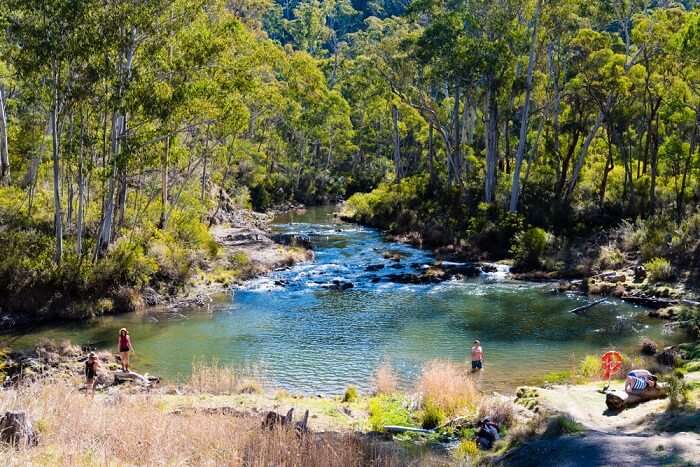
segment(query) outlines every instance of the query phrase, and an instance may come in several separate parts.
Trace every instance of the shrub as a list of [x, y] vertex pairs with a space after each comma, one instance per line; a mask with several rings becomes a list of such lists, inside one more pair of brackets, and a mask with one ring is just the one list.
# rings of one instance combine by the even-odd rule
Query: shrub
[[602, 364], [600, 358], [594, 355], [587, 355], [581, 363], [578, 370], [579, 374], [585, 378], [596, 378], [601, 376], [602, 370]]
[[664, 282], [673, 278], [673, 270], [671, 264], [667, 259], [660, 257], [656, 257], [644, 264], [650, 282]]
[[454, 451], [454, 457], [458, 460], [463, 461], [467, 461], [474, 458], [479, 456], [479, 449], [474, 440], [466, 439], [462, 440]]
[[140, 287], [149, 283], [152, 277], [158, 269], [158, 264], [154, 259], [145, 255], [143, 246], [124, 237], [116, 242], [110, 249], [106, 258], [99, 262], [96, 271], [96, 279], [104, 286], [114, 285], [133, 286]]
[[348, 386], [345, 391], [343, 398], [343, 402], [348, 403], [357, 401], [359, 397], [358, 389], [354, 386]]
[[383, 394], [395, 394], [398, 390], [398, 378], [389, 362], [385, 362], [376, 369], [374, 380], [374, 393], [378, 395]]
[[493, 397], [483, 398], [479, 405], [478, 414], [478, 419], [480, 420], [487, 416], [502, 428], [506, 428], [512, 425], [514, 418], [514, 407], [512, 402], [503, 398]]
[[696, 307], [682, 307], [679, 314], [679, 320], [685, 328], [689, 330], [695, 337], [700, 337], [700, 308]]
[[641, 347], [640, 352], [642, 355], [651, 356], [655, 355], [657, 351], [657, 344], [652, 340], [647, 338], [643, 338], [641, 343]]
[[671, 374], [663, 379], [666, 384], [669, 398], [669, 407], [672, 409], [676, 409], [685, 406], [688, 402], [689, 390], [688, 386], [681, 371], [675, 371]]
[[572, 434], [579, 433], [585, 430], [585, 427], [568, 415], [559, 415], [550, 420], [543, 436], [553, 438], [568, 434]]
[[368, 406], [370, 416], [369, 421], [372, 430], [377, 431], [383, 431], [383, 427], [389, 425], [411, 425], [413, 421], [404, 399], [394, 396], [383, 395], [374, 397], [369, 401]]
[[598, 264], [600, 269], [618, 269], [624, 265], [625, 259], [623, 252], [619, 248], [611, 246], [605, 246], [601, 247], [598, 259]]
[[516, 234], [513, 245], [511, 249], [511, 253], [515, 261], [516, 268], [523, 269], [538, 268], [542, 263], [542, 257], [546, 251], [550, 240], [550, 235], [544, 230], [538, 227], [534, 227], [522, 232]]
[[419, 391], [423, 397], [423, 405], [431, 404], [443, 411], [446, 416], [451, 417], [467, 409], [475, 407], [478, 402], [479, 394], [473, 382], [469, 377], [466, 368], [445, 360], [432, 360], [424, 366], [418, 382]]
[[433, 402], [429, 400], [424, 403], [423, 408], [420, 414], [421, 424], [424, 429], [433, 429], [439, 427], [444, 421], [446, 417], [442, 409]]

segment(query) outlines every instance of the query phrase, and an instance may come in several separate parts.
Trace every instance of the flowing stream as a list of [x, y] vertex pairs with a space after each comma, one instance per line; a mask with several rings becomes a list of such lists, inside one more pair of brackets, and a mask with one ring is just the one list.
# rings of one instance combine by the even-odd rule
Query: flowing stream
[[[118, 328], [129, 327], [136, 350], [133, 368], [170, 379], [187, 378], [195, 359], [217, 360], [221, 363], [256, 368], [269, 386], [310, 394], [338, 394], [351, 383], [366, 391], [371, 386], [373, 373], [385, 361], [390, 362], [406, 386], [416, 379], [424, 362], [438, 358], [467, 362], [472, 341], [480, 338], [485, 352], [485, 369], [479, 376], [483, 388], [504, 391], [532, 381], [546, 373], [570, 369], [586, 354], [599, 354], [607, 349], [636, 350], [643, 335], [665, 344], [676, 342], [677, 336], [664, 334], [661, 323], [647, 318], [645, 310], [611, 299], [578, 316], [568, 311], [587, 302], [588, 298], [548, 293], [551, 286], [509, 281], [503, 268], [478, 278], [425, 285], [401, 285], [386, 280], [386, 275], [414, 271], [435, 260], [430, 253], [403, 244], [386, 242], [379, 231], [335, 220], [329, 208], [316, 208], [299, 215], [289, 214], [278, 217], [274, 228], [277, 232], [309, 235], [317, 255], [313, 263], [298, 265], [252, 281], [217, 302], [211, 311], [159, 314], [145, 313], [106, 317], [87, 323], [70, 323], [42, 328], [26, 334], [9, 336], [12, 347], [29, 347], [42, 338], [69, 339], [76, 343], [93, 343], [102, 348], [115, 348]], [[335, 281], [354, 284], [352, 288], [342, 291], [324, 288]], [[387, 250], [402, 257], [400, 263], [384, 257]], [[368, 273], [367, 266], [383, 264], [385, 268]]]

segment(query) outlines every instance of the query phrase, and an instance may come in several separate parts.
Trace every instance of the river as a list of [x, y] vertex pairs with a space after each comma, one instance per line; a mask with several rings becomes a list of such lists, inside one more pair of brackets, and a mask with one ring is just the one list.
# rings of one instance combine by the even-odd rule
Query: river
[[[643, 335], [665, 344], [674, 343], [679, 337], [665, 334], [661, 323], [647, 318], [645, 310], [611, 299], [578, 316], [568, 311], [587, 302], [589, 298], [548, 293], [551, 286], [509, 281], [502, 270], [473, 279], [426, 285], [402, 285], [387, 281], [384, 276], [413, 270], [434, 260], [429, 252], [384, 240], [379, 231], [335, 220], [330, 209], [316, 208], [301, 214], [286, 214], [275, 220], [274, 231], [309, 235], [316, 253], [315, 262], [298, 265], [249, 282], [216, 302], [209, 312], [198, 310], [177, 314], [143, 313], [104, 317], [87, 323], [53, 325], [9, 338], [14, 348], [28, 347], [43, 338], [95, 344], [101, 348], [114, 348], [118, 329], [128, 326], [137, 352], [132, 363], [136, 371], [147, 372], [173, 380], [187, 378], [194, 360], [214, 360], [239, 367], [256, 368], [268, 386], [309, 394], [338, 394], [351, 384], [367, 391], [377, 366], [388, 360], [406, 385], [412, 384], [426, 361], [437, 358], [466, 362], [473, 339], [481, 339], [485, 354], [485, 369], [479, 377], [483, 388], [504, 391], [549, 372], [570, 369], [586, 354], [599, 354], [608, 349], [636, 350]], [[355, 287], [342, 291], [323, 288], [334, 280], [351, 282]], [[400, 263], [383, 258], [387, 250], [402, 254]], [[385, 268], [376, 272], [366, 272], [367, 265], [385, 264]]]

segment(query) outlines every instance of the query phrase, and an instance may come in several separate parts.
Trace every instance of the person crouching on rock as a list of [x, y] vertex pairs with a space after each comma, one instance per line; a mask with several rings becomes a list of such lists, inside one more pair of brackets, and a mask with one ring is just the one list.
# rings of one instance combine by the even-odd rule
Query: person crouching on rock
[[97, 380], [97, 372], [100, 366], [99, 360], [94, 352], [91, 352], [88, 356], [88, 358], [85, 364], [86, 389], [86, 393], [91, 393], [94, 397], [95, 388]]
[[639, 394], [651, 388], [655, 388], [657, 384], [657, 377], [647, 370], [641, 369], [633, 370], [628, 373], [625, 383], [625, 391], [629, 394]]
[[122, 328], [119, 332], [118, 345], [119, 352], [121, 361], [122, 369], [125, 373], [129, 371], [129, 352], [134, 350], [129, 334], [126, 328]]

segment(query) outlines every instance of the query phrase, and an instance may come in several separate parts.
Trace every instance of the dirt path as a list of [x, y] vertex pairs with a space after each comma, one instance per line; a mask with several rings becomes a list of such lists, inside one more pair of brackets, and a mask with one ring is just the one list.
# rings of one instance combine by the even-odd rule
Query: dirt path
[[[580, 433], [551, 439], [540, 439], [525, 444], [502, 459], [502, 464], [510, 466], [633, 466], [678, 465], [700, 465], [700, 413], [672, 414], [667, 413], [668, 402], [664, 400], [650, 401], [616, 414], [607, 410], [604, 395], [596, 391], [603, 385], [598, 383], [581, 386], [558, 386], [548, 389], [537, 388], [540, 409], [550, 413], [558, 413], [567, 415], [575, 420], [586, 429]], [[687, 376], [688, 381], [700, 381], [700, 373], [692, 373]], [[622, 382], [611, 385], [613, 389], [622, 389]]]

